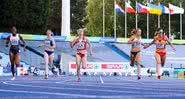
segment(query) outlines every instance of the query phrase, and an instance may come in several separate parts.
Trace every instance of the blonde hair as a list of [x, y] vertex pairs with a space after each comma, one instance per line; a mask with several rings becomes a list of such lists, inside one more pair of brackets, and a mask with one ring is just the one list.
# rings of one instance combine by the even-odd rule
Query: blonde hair
[[84, 34], [84, 29], [78, 29], [77, 32], [78, 35], [82, 33], [83, 32]]
[[49, 32], [52, 33], [52, 30], [49, 29], [45, 32]]

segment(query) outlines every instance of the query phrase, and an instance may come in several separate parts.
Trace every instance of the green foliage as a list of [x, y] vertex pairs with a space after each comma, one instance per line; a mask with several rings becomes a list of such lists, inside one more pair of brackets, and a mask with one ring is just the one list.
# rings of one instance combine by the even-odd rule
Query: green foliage
[[49, 10], [48, 8], [49, 12], [48, 10], [49, 15], [48, 13], [48, 19], [46, 21], [47, 25], [46, 23], [46, 27], [53, 30], [53, 32], [58, 33], [58, 36], [61, 30], [61, 13], [62, 11], [61, 10], [62, 0], [49, 0]]
[[76, 32], [77, 29], [84, 27], [85, 23], [85, 19], [86, 13], [85, 12], [85, 8], [87, 4], [87, 1], [89, 0], [73, 0], [69, 1], [71, 2], [71, 10], [70, 8], [71, 12], [71, 28], [72, 32]]
[[47, 21], [46, 21], [48, 16], [49, 6], [48, 0], [1, 0], [0, 3], [0, 9], [1, 7], [0, 14], [1, 12], [0, 20], [1, 18], [0, 22], [1, 28], [6, 28], [10, 26], [15, 25], [19, 28], [20, 32], [28, 32], [27, 30], [32, 33], [33, 32], [36, 30], [41, 31], [45, 29], [45, 27], [44, 27]]

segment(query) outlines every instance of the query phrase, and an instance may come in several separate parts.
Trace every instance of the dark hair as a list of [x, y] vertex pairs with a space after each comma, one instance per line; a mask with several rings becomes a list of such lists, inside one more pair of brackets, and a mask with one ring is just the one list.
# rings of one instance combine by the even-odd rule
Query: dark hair
[[132, 28], [131, 35], [135, 35], [137, 32], [135, 28], [133, 30]]
[[158, 28], [157, 31], [159, 33], [164, 33], [163, 29], [162, 28]]
[[136, 28], [132, 29], [131, 34], [132, 35], [138, 34], [137, 33], [138, 31], [142, 29], [139, 28], [135, 29]]
[[155, 33], [155, 35], [157, 35], [161, 33], [164, 34], [164, 32], [162, 28], [158, 28]]

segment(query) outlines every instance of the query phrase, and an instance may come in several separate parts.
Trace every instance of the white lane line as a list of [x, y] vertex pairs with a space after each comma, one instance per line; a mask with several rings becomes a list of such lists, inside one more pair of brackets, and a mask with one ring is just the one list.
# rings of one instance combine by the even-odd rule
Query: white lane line
[[[9, 85], [15, 86], [26, 87], [39, 88], [55, 89], [57, 89], [66, 90], [64, 89], [69, 90], [83, 91], [93, 91], [98, 92], [96, 91], [101, 92], [109, 92], [113, 93], [111, 92], [120, 93], [133, 93], [133, 91], [129, 91], [131, 92], [122, 90], [120, 91], [115, 90], [101, 89], [97, 89], [99, 90], [95, 89], [87, 88], [88, 89], [76, 88], [66, 88], [54, 87], [44, 86], [40, 86], [36, 85], [38, 86], [28, 85], [16, 84], [12, 84], [5, 82], [3, 82], [4, 84]], [[112, 86], [111, 88], [113, 88]], [[139, 91], [138, 93], [140, 93]]]
[[24, 91], [10, 90], [6, 90], [0, 89], [0, 92], [6, 92], [19, 93], [23, 93], [27, 94], [25, 93], [34, 94], [42, 94], [51, 95], [64, 96], [72, 98], [72, 97], [77, 98], [81, 97], [82, 98], [97, 98], [112, 99], [122, 99], [127, 98], [131, 99], [136, 98], [162, 98], [167, 97], [169, 98], [173, 96], [173, 97], [184, 96], [185, 96], [185, 95], [172, 94], [170, 95], [165, 94], [161, 95], [153, 95], [155, 94], [149, 95], [135, 95], [133, 96], [129, 95], [119, 96], [121, 95], [117, 96], [106, 96], [90, 95], [84, 95], [74, 94], [58, 93], [54, 92], [56, 93], [48, 92], [32, 91]]
[[35, 91], [24, 91], [10, 90], [6, 90], [0, 89], [1, 92], [6, 92], [19, 93], [23, 93], [38, 94], [44, 94], [51, 95], [66, 96], [75, 97], [90, 98], [106, 98], [104, 99], [110, 98], [115, 99], [116, 98], [120, 98], [120, 99], [124, 97], [125, 96], [101, 96], [91, 95], [87, 95], [73, 94], [60, 93], [54, 92], [55, 93], [51, 92], [47, 92]]
[[130, 85], [124, 84], [126, 85], [122, 84], [123, 85], [125, 86], [115, 86], [115, 84], [109, 85], [102, 85], [104, 86], [96, 84], [94, 85], [93, 83], [92, 85], [88, 84], [84, 85], [84, 84], [73, 83], [75, 84], [66, 83], [63, 83], [63, 85], [68, 85], [77, 86], [92, 87], [107, 88], [121, 89], [125, 89], [124, 88], [136, 90], [136, 89], [139, 90], [155, 91], [157, 91], [161, 89], [163, 89], [163, 90], [168, 92], [170, 91], [174, 91], [178, 92], [176, 91], [182, 92], [184, 92], [184, 90], [181, 85], [181, 87], [178, 87], [182, 89], [176, 90], [178, 88], [176, 87], [172, 87], [176, 89], [173, 89], [169, 87], [168, 86], [159, 88], [158, 86], [149, 86], [141, 85], [143, 86], [135, 85]]
[[[56, 87], [42, 86], [25, 85], [19, 84], [10, 84], [6, 82], [2, 82], [5, 84], [15, 86], [27, 87], [38, 88], [57, 89], [65, 90], [69, 90], [84, 91], [94, 91], [98, 92], [96, 91], [101, 92], [109, 92], [113, 93], [111, 92], [118, 93], [126, 93], [130, 94], [134, 92], [135, 93], [139, 94], [141, 93], [136, 90], [134, 90], [135, 89], [142, 90], [144, 89], [142, 88], [134, 88], [128, 87], [126, 88], [133, 89], [133, 90], [128, 91], [129, 90], [117, 90], [103, 89], [97, 89], [99, 90], [90, 88], [85, 89], [83, 88], [84, 89], [80, 88], [64, 88]], [[151, 89], [147, 88], [149, 89], [146, 90], [148, 94], [152, 93], [153, 94], [155, 93], [157, 95], [161, 94], [165, 94], [166, 96], [166, 92], [169, 94], [175, 94], [172, 92], [169, 91], [171, 90], [160, 90], [161, 93], [158, 93], [158, 90], [157, 92], [153, 92], [155, 90]], [[93, 87], [98, 87], [95, 85], [90, 85]], [[181, 93], [184, 93], [184, 91], [183, 89]], [[108, 88], [112, 88], [116, 89], [113, 87], [109, 87]], [[180, 92], [176, 90], [175, 90], [175, 92]], [[103, 88], [107, 88], [107, 87], [100, 87]], [[120, 87], [119, 89], [121, 89]], [[151, 92], [149, 92], [150, 90]]]
[[[173, 85], [174, 87], [174, 84], [165, 84], [167, 85], [154, 84], [150, 83], [152, 84], [146, 84], [144, 83], [140, 85], [134, 83], [134, 84], [128, 82], [118, 83], [113, 83], [105, 82], [103, 87], [115, 86], [113, 87], [116, 88], [121, 88], [119, 87], [123, 88], [130, 87], [128, 88], [133, 87], [134, 87], [135, 90], [135, 87], [140, 87], [148, 89], [148, 88], [151, 89], [168, 89], [169, 91], [169, 87], [170, 88], [174, 88]], [[80, 86], [91, 86], [94, 85], [94, 83], [97, 87], [98, 86], [102, 87], [103, 86], [96, 83], [90, 82], [81, 82], [79, 83], [73, 82], [69, 83], [57, 82], [58, 84], [62, 83], [60, 84], [70, 85], [74, 85], [79, 86], [80, 83]], [[176, 88], [182, 88], [183, 85], [175, 85], [175, 87]], [[133, 82], [135, 81], [131, 80], [129, 80]], [[82, 83], [84, 84], [82, 85], [81, 83]], [[90, 85], [91, 83], [92, 85]]]
[[104, 82], [102, 78], [100, 74], [100, 80], [103, 85]]

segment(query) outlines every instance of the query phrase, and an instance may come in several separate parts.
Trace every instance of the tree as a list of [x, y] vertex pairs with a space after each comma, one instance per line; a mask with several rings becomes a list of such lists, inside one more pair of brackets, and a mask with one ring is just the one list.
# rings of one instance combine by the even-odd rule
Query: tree
[[48, 13], [49, 11], [48, 18], [46, 21], [47, 21], [47, 27], [46, 25], [47, 28], [52, 30], [54, 33], [58, 33], [58, 35], [61, 31], [61, 17], [62, 13], [61, 15], [62, 2], [61, 1], [63, 0], [49, 0], [49, 9]]
[[34, 33], [35, 31], [40, 32], [41, 32], [46, 29], [46, 25], [45, 25], [47, 21], [46, 22], [48, 16], [49, 6], [49, 0], [1, 0], [0, 3], [1, 12], [0, 10], [1, 15], [0, 18], [1, 19], [0, 22], [1, 26], [0, 27], [6, 30], [7, 32], [7, 29], [6, 28], [10, 26], [15, 25], [18, 27], [19, 32]]
[[73, 0], [69, 1], [71, 2], [71, 9], [70, 7], [71, 13], [71, 28], [72, 32], [76, 32], [77, 29], [82, 28], [85, 26], [85, 19], [86, 13], [85, 12], [85, 8], [87, 5], [87, 1], [89, 0]]

